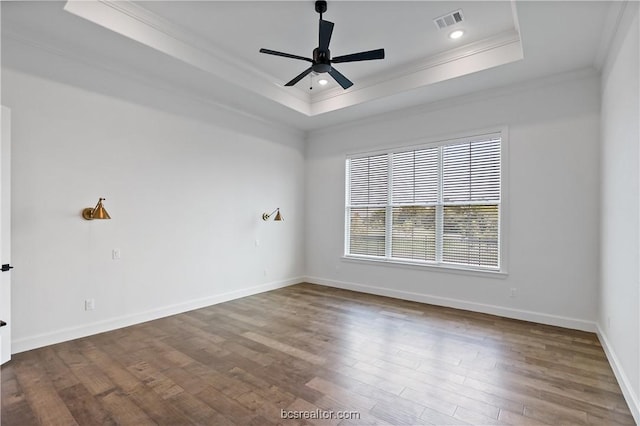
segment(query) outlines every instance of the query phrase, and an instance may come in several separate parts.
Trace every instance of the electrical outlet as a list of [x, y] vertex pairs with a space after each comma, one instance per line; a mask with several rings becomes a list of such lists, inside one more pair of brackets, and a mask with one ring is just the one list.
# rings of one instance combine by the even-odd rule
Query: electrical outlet
[[86, 299], [85, 302], [85, 311], [91, 311], [95, 309], [95, 299]]
[[115, 260], [120, 260], [121, 258], [121, 252], [119, 248], [116, 248], [112, 250], [112, 259]]
[[517, 289], [518, 288], [510, 288], [510, 292], [509, 296], [510, 298], [514, 298], [516, 297]]

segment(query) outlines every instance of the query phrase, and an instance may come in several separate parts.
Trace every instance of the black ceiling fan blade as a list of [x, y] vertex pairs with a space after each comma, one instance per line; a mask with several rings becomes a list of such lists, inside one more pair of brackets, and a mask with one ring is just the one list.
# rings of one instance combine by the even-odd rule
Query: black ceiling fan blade
[[340, 86], [344, 89], [346, 89], [352, 86], [353, 84], [350, 80], [343, 75], [334, 68], [332, 67], [330, 71], [328, 71], [329, 73]]
[[384, 49], [378, 49], [374, 50], [345, 55], [336, 57], [331, 60], [332, 63], [340, 63], [371, 60], [384, 59], [385, 55]]
[[299, 82], [299, 81], [307, 75], [312, 71], [312, 67], [310, 67], [304, 71], [297, 76], [293, 79], [284, 85], [287, 86], [292, 86]]
[[271, 55], [280, 56], [288, 58], [302, 60], [310, 62], [313, 62], [312, 59], [303, 57], [296, 55], [285, 53], [267, 49], [261, 48], [260, 53], [270, 54]]
[[332, 34], [334, 23], [329, 21], [326, 21], [321, 19], [319, 27], [319, 50], [323, 51], [328, 50]]

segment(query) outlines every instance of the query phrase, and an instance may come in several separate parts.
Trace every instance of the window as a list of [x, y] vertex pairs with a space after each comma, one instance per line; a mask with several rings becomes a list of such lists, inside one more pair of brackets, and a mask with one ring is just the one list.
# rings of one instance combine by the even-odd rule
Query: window
[[444, 142], [419, 148], [397, 150], [369, 156], [353, 156], [347, 159], [346, 243], [345, 256], [440, 265], [452, 265], [473, 269], [499, 270], [501, 265], [500, 249], [501, 185], [501, 134], [493, 134], [460, 140]]

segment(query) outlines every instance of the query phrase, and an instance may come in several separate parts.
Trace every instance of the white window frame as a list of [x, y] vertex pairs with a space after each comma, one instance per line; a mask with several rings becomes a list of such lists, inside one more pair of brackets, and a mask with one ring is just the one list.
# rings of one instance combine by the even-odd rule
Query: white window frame
[[[345, 155], [345, 192], [344, 252], [342, 259], [349, 262], [379, 264], [404, 268], [432, 269], [469, 275], [488, 276], [486, 275], [506, 277], [508, 261], [507, 234], [509, 221], [508, 208], [508, 128], [504, 126], [499, 128], [484, 129], [479, 131], [442, 138], [404, 143], [373, 151], [352, 153]], [[391, 184], [391, 173], [393, 165], [391, 159], [393, 153], [466, 143], [493, 136], [501, 137], [501, 171], [500, 176], [501, 194], [499, 206], [498, 248], [499, 268], [492, 268], [468, 265], [394, 258], [390, 256], [392, 216], [393, 201], [391, 197], [392, 185], [388, 185], [389, 196], [385, 206], [376, 206], [386, 208], [385, 246], [385, 257], [354, 254], [349, 254], [350, 234], [350, 223], [349, 212], [351, 207], [348, 203], [350, 196], [349, 160], [384, 154], [389, 155], [388, 167], [389, 173], [389, 180]], [[441, 241], [436, 238], [436, 250], [441, 256]], [[439, 198], [436, 208], [443, 209], [445, 204]], [[436, 222], [437, 227], [443, 227], [441, 220]], [[439, 185], [442, 186], [442, 179], [439, 179]], [[465, 201], [464, 205], [474, 204]], [[353, 207], [368, 207], [359, 205]], [[442, 214], [436, 217], [443, 218]]]

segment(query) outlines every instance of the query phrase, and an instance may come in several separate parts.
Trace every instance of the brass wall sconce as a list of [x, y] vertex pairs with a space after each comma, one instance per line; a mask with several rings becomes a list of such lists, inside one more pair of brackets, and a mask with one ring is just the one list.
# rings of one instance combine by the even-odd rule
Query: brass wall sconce
[[283, 221], [283, 217], [281, 216], [279, 208], [276, 208], [274, 211], [269, 214], [265, 213], [263, 213], [262, 218], [265, 222], [266, 221], [275, 213], [276, 213], [276, 215], [273, 220], [276, 221]]
[[111, 218], [101, 202], [106, 199], [100, 197], [98, 202], [94, 208], [90, 208], [90, 207], [83, 209], [82, 213], [82, 217], [87, 220], [100, 219], [111, 219]]

